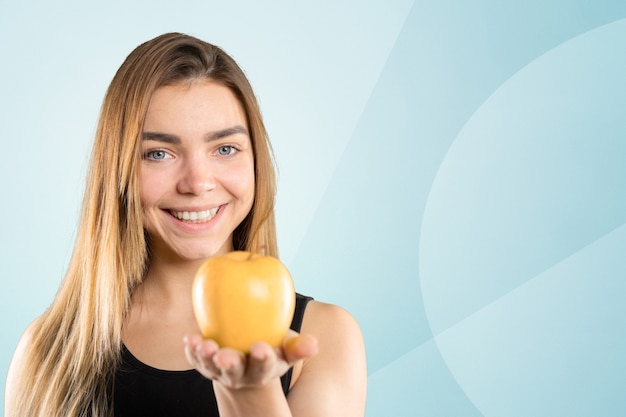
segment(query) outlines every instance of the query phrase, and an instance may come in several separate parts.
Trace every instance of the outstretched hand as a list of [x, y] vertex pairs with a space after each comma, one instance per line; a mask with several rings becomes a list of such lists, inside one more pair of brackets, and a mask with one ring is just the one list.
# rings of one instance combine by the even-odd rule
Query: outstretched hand
[[280, 377], [288, 371], [297, 361], [314, 356], [318, 351], [317, 339], [309, 335], [302, 335], [290, 330], [280, 347], [272, 348], [268, 343], [258, 342], [252, 345], [247, 355], [240, 351], [228, 348], [220, 348], [214, 340], [205, 340], [199, 335], [191, 335], [184, 337], [187, 360], [204, 376], [231, 389], [262, 387], [272, 380]]

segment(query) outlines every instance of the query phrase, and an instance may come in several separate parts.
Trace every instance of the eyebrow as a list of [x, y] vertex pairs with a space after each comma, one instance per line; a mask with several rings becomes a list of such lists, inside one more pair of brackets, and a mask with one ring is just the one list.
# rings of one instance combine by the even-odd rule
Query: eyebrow
[[[206, 134], [204, 138], [205, 142], [209, 142], [237, 134], [249, 135], [248, 130], [244, 127], [240, 125], [235, 126]], [[181, 144], [181, 140], [179, 136], [171, 134], [158, 132], [151, 132], [143, 132], [142, 136], [142, 140], [148, 140], [162, 142], [175, 145]]]

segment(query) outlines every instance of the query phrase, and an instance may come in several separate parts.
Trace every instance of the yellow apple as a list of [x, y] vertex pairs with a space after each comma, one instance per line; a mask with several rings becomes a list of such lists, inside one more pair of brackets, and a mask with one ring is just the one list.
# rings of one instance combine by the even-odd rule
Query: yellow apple
[[274, 347], [280, 346], [290, 326], [295, 307], [295, 292], [293, 282], [288, 270], [278, 259], [268, 256], [262, 256], [243, 251], [234, 251], [222, 256], [213, 257], [204, 262], [197, 272], [193, 284], [192, 299], [195, 316], [204, 338], [214, 340], [222, 347], [229, 347], [248, 353], [252, 343], [263, 341]]

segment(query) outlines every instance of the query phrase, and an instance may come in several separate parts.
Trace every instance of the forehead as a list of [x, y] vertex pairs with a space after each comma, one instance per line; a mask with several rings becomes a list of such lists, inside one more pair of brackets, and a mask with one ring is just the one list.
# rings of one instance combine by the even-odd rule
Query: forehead
[[245, 111], [240, 101], [228, 87], [214, 81], [203, 80], [199, 81], [181, 83], [159, 87], [153, 94], [150, 100], [144, 123], [144, 130], [151, 130], [166, 131], [170, 129], [186, 130], [191, 129], [222, 129], [237, 124], [247, 127]]

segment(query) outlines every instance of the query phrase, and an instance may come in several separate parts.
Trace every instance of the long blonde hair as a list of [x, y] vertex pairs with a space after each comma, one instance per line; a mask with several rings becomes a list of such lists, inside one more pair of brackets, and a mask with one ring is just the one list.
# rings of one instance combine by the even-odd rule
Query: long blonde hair
[[133, 290], [141, 282], [150, 257], [149, 247], [142, 223], [142, 209], [138, 190], [139, 142], [148, 105], [153, 92], [159, 87], [199, 79], [207, 79], [221, 83], [231, 89], [244, 107], [254, 151], [256, 183], [255, 200], [251, 211], [233, 234], [234, 249], [255, 251], [277, 256], [277, 249], [274, 216], [275, 172], [271, 148], [254, 93], [245, 75], [232, 58], [216, 46], [184, 34], [170, 33], [155, 38], [137, 47], [127, 58], [117, 72], [108, 89], [103, 104], [96, 135], [75, 248], [65, 277], [51, 306], [33, 325], [25, 362], [18, 379], [17, 415], [32, 417], [62, 417], [86, 416], [99, 417], [112, 414], [110, 400], [112, 382], [120, 353], [122, 327], [128, 311]]

